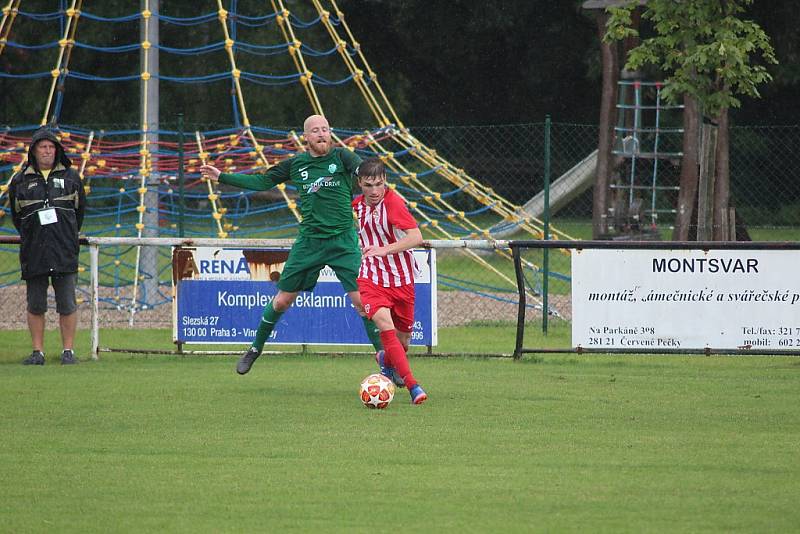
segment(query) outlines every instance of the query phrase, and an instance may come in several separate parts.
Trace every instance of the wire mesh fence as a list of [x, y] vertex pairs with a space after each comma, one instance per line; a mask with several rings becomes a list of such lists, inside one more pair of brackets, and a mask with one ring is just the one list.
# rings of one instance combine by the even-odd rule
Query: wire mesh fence
[[[743, 126], [731, 128], [730, 169], [732, 204], [754, 240], [791, 239], [800, 227], [800, 185], [795, 178], [795, 170], [800, 162], [800, 126]], [[524, 205], [536, 197], [544, 187], [545, 156], [544, 152], [545, 122], [521, 125], [443, 127], [420, 127], [412, 129], [413, 134], [435, 148], [446, 159], [519, 205]], [[594, 152], [597, 146], [598, 130], [596, 125], [553, 123], [551, 129], [550, 177], [552, 222], [556, 229], [582, 239], [591, 237], [592, 188], [595, 168]], [[680, 161], [674, 157], [657, 160], [619, 158], [616, 168], [616, 183], [630, 184], [632, 174], [636, 187], [632, 196], [647, 209], [654, 205], [660, 210], [655, 218], [647, 217], [646, 223], [657, 225], [668, 238], [674, 222], [676, 192], [669, 189], [678, 185]], [[569, 191], [566, 195], [558, 194], [560, 189]]]
[[[544, 217], [543, 190], [549, 169], [550, 233], [555, 238], [591, 238], [592, 196], [598, 129], [595, 125], [552, 123], [549, 134], [549, 159], [546, 155], [546, 123], [533, 124], [410, 128], [410, 133], [424, 145], [434, 148], [438, 156], [538, 220]], [[800, 126], [786, 127], [734, 127], [731, 131], [731, 195], [738, 214], [754, 240], [796, 240], [800, 235], [800, 186], [793, 173], [800, 163]], [[508, 252], [447, 250], [439, 253], [439, 326], [446, 327], [492, 322], [515, 327], [517, 294], [512, 261]], [[111, 247], [100, 252], [101, 326], [128, 326], [137, 283], [135, 325], [166, 327], [171, 325], [171, 267], [169, 250], [160, 250], [155, 265], [136, 268], [136, 247]], [[403, 172], [394, 169], [390, 178], [419, 209], [416, 213], [428, 238], [447, 238], [436, 230], [458, 238], [475, 237], [475, 227], [500, 238], [530, 237], [519, 224], [495, 213], [492, 203], [464, 193], [470, 186], [456, 186], [439, 178], [434, 166], [429, 175], [416, 175], [425, 184], [441, 182], [435, 190], [449, 203], [434, 209], [425, 197], [436, 196], [419, 189], [404, 189]], [[84, 232], [97, 236], [136, 236], [134, 228], [139, 177], [98, 171], [93, 180]], [[527, 284], [531, 294], [529, 320], [539, 320], [545, 300], [554, 320], [569, 320], [570, 264], [568, 252], [554, 251], [531, 251], [525, 256]], [[242, 237], [293, 237], [297, 223], [289, 216], [282, 199], [269, 194], [224, 190], [219, 193], [231, 226], [249, 229]], [[645, 211], [650, 205], [659, 208], [657, 217], [645, 219], [669, 240], [674, 216], [674, 193], [667, 187], [677, 184], [680, 162], [665, 160], [654, 170], [652, 162], [623, 160], [618, 166], [620, 184], [633, 174], [638, 183], [665, 187], [632, 190]], [[176, 202], [176, 175], [166, 173], [159, 183], [147, 185], [159, 191], [159, 235], [176, 235], [177, 218], [182, 215], [187, 235], [214, 236], [215, 228], [207, 192], [190, 193], [182, 207]], [[25, 328], [24, 285], [20, 283], [16, 245], [0, 246], [0, 323], [3, 328]], [[82, 251], [79, 295], [84, 311], [89, 301], [88, 251]], [[0, 178], [5, 185], [13, 172], [12, 157], [25, 147], [0, 153]], [[0, 234], [16, 235], [4, 194]], [[196, 154], [187, 153], [187, 180], [197, 180]], [[549, 274], [546, 285], [541, 272], [546, 269]], [[469, 225], [456, 215], [461, 211]]]

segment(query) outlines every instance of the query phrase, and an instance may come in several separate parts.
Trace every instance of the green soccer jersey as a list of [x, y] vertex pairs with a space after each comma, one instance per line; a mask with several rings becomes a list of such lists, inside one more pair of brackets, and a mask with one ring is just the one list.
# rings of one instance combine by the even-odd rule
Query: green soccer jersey
[[351, 203], [356, 171], [361, 162], [360, 157], [347, 149], [339, 147], [333, 149], [326, 156], [314, 157], [308, 153], [300, 153], [281, 162], [268, 170], [266, 174], [240, 174], [222, 173], [219, 177], [219, 182], [251, 190], [267, 190], [281, 183], [289, 182], [296, 187], [300, 197], [300, 210], [302, 218], [299, 231], [302, 236], [322, 238], [334, 236], [354, 228], [354, 220]]

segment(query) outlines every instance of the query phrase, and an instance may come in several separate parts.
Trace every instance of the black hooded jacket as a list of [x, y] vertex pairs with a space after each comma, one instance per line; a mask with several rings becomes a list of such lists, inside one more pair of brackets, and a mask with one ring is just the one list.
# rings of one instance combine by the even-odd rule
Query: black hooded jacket
[[[33, 134], [28, 155], [28, 163], [12, 178], [9, 189], [9, 197], [13, 222], [21, 237], [20, 259], [22, 279], [28, 279], [47, 274], [61, 274], [78, 272], [79, 241], [78, 237], [83, 220], [86, 200], [83, 185], [77, 172], [71, 168], [71, 162], [54, 133], [46, 128], [41, 128]], [[35, 156], [35, 145], [42, 140], [49, 140], [56, 145], [56, 155], [53, 168], [46, 180], [39, 169]], [[51, 219], [54, 212], [56, 221], [42, 225]]]

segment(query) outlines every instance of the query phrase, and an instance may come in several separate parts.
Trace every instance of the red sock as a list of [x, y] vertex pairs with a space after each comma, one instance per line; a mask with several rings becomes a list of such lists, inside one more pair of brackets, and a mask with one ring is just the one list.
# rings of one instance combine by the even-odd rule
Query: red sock
[[408, 390], [413, 388], [417, 383], [412, 374], [405, 350], [396, 335], [395, 329], [388, 331], [381, 331], [380, 336], [385, 352], [384, 361], [385, 365], [392, 367], [396, 370], [397, 374], [402, 377]]

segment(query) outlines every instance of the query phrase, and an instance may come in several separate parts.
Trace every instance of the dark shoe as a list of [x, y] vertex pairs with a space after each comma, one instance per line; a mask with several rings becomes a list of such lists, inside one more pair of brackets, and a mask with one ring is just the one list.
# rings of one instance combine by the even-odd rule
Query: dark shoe
[[79, 362], [75, 357], [73, 350], [69, 349], [63, 351], [61, 355], [61, 364], [64, 365], [78, 364]]
[[23, 365], [45, 365], [45, 357], [42, 351], [33, 350], [30, 356], [23, 360]]
[[260, 354], [254, 347], [250, 347], [247, 352], [245, 352], [238, 362], [236, 370], [238, 374], [243, 375], [249, 372], [253, 364]]
[[418, 405], [422, 403], [428, 399], [427, 395], [420, 385], [416, 385], [410, 389], [411, 400], [412, 404]]

